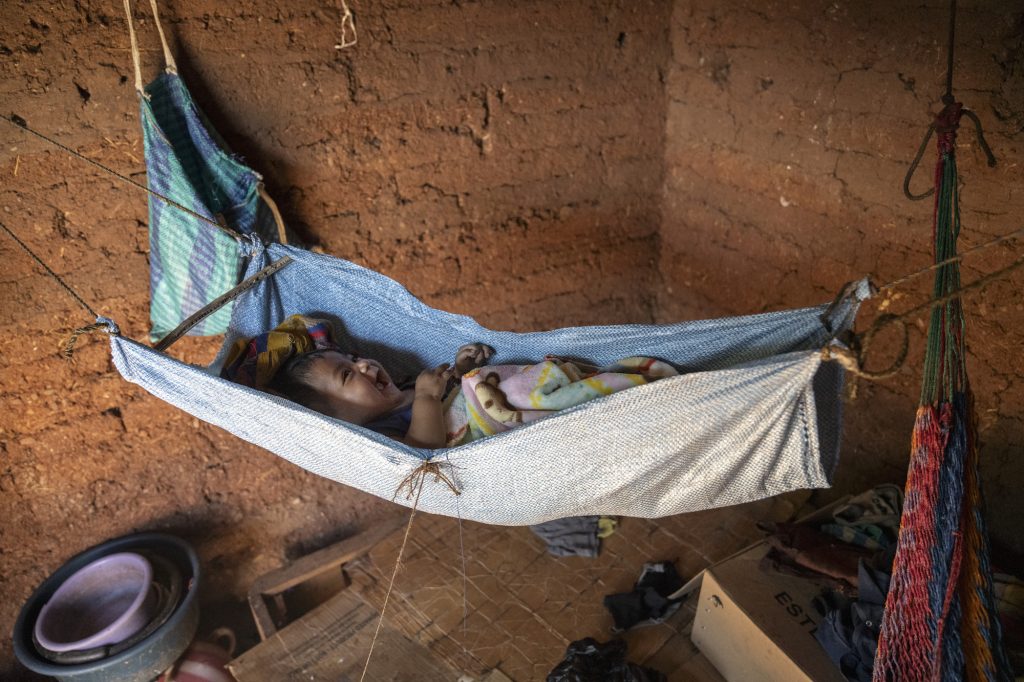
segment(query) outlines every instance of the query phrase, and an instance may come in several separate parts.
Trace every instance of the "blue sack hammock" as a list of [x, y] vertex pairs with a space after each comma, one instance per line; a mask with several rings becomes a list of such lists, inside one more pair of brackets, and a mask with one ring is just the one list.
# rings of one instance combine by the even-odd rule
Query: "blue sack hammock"
[[[680, 324], [579, 327], [532, 333], [493, 331], [467, 317], [429, 308], [392, 279], [347, 261], [277, 243], [242, 242], [249, 263], [247, 277], [288, 257], [292, 262], [237, 297], [221, 354], [209, 368], [188, 365], [135, 341], [111, 334], [113, 361], [121, 374], [159, 398], [317, 474], [408, 506], [414, 501], [399, 490], [415, 472], [443, 473], [452, 486], [427, 478], [417, 505], [424, 511], [497, 524], [526, 526], [561, 517], [599, 514], [654, 517], [741, 503], [797, 489], [829, 487], [839, 451], [843, 370], [836, 362], [823, 362], [820, 350], [851, 325], [859, 304], [870, 292], [865, 279], [834, 305]], [[630, 355], [654, 356], [672, 362], [683, 374], [609, 395], [498, 435], [453, 448], [428, 450], [414, 448], [364, 428], [319, 414], [285, 399], [219, 378], [219, 366], [235, 341], [272, 329], [294, 312], [333, 320], [340, 344], [361, 355], [378, 358], [396, 377], [451, 360], [458, 346], [475, 340], [495, 347], [502, 363], [532, 362], [550, 353], [602, 365]]]
[[[237, 283], [245, 266], [236, 241], [253, 233], [265, 240], [287, 242], [284, 226], [276, 206], [263, 189], [261, 176], [225, 150], [225, 146], [196, 105], [178, 73], [160, 24], [155, 0], [151, 3], [166, 62], [165, 72], [143, 88], [139, 54], [128, 0], [125, 4], [135, 72], [135, 86], [140, 98], [140, 116], [149, 189], [179, 204], [174, 207], [150, 195], [149, 208], [151, 315], [151, 340], [165, 336], [183, 320]], [[217, 310], [188, 332], [197, 335], [215, 335], [226, 331], [231, 309]], [[211, 221], [223, 228], [214, 230]]]

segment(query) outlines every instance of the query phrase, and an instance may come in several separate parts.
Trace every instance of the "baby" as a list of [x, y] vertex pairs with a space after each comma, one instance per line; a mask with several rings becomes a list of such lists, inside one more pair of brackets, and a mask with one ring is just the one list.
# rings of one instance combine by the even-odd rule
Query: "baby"
[[378, 361], [349, 354], [330, 348], [295, 355], [279, 369], [269, 387], [297, 403], [332, 417], [364, 426], [415, 447], [440, 448], [446, 444], [446, 429], [443, 400], [453, 380], [486, 363], [494, 353], [494, 349], [484, 344], [476, 343], [462, 346], [457, 352], [453, 368], [447, 363], [420, 373], [413, 386], [399, 387]]
[[552, 414], [639, 385], [678, 374], [673, 367], [652, 357], [633, 356], [603, 367], [589, 366], [550, 355], [541, 362], [523, 365], [489, 365], [483, 369], [494, 354], [494, 348], [478, 342], [458, 348], [453, 368], [446, 364], [421, 372], [413, 384], [398, 385], [378, 361], [344, 352], [335, 342], [331, 323], [326, 320], [293, 314], [272, 330], [249, 339], [239, 339], [233, 346], [220, 373], [223, 377], [249, 387], [273, 393], [331, 417], [368, 428], [415, 447], [427, 449], [453, 447], [519, 427]]

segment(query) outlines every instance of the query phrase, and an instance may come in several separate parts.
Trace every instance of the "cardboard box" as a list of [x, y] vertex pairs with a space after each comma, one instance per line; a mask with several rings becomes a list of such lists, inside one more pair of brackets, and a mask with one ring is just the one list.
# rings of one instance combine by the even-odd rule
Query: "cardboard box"
[[769, 549], [765, 542], [704, 571], [692, 636], [694, 643], [729, 682], [846, 682], [844, 678], [814, 638], [813, 633], [820, 619], [810, 601], [821, 592], [821, 586], [814, 581], [792, 576], [767, 573], [759, 570], [759, 563]]

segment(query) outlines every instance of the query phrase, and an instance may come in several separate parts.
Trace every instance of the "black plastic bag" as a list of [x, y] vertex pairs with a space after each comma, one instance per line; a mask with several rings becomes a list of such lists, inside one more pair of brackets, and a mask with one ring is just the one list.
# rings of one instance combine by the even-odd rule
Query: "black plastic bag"
[[666, 682], [666, 676], [655, 670], [625, 661], [627, 645], [623, 640], [615, 640], [605, 643], [600, 643], [590, 637], [570, 643], [567, 649], [565, 657], [547, 676], [547, 682]]

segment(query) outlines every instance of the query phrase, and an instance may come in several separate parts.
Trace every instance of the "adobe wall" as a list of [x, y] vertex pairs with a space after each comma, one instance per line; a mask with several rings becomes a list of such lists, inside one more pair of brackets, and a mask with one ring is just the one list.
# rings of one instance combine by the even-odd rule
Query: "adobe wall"
[[[524, 330], [589, 323], [652, 320], [664, 129], [663, 67], [668, 63], [669, 4], [663, 2], [421, 1], [354, 2], [359, 44], [341, 51], [340, 2], [172, 0], [160, 3], [182, 75], [221, 135], [260, 172], [293, 227], [331, 252], [395, 277], [431, 305], [476, 316], [487, 326]], [[102, 337], [86, 338], [71, 365], [58, 356], [59, 343], [68, 329], [92, 321], [5, 236], [0, 239], [0, 369], [4, 406], [0, 429], [0, 629], [9, 633], [18, 609], [31, 590], [69, 555], [112, 536], [141, 529], [164, 529], [196, 540], [210, 573], [207, 600], [235, 602], [254, 576], [396, 511], [391, 504], [319, 479], [157, 401], [118, 378]], [[142, 147], [126, 29], [119, 3], [83, 0], [72, 3], [3, 3], [0, 12], [0, 98], [4, 115], [13, 113], [86, 156], [144, 182]], [[0, 122], [0, 217], [102, 314], [115, 318], [127, 336], [144, 340], [148, 330], [147, 200], [141, 192]], [[162, 61], [147, 2], [136, 11], [146, 80], [158, 74]], [[215, 342], [187, 339], [172, 350], [193, 363], [211, 359]], [[0, 677], [10, 679], [10, 642], [0, 636]]]
[[[931, 201], [910, 202], [902, 194], [903, 177], [932, 119], [945, 86], [948, 3], [832, 2], [804, 0], [795, 3], [689, 0], [676, 2], [672, 19], [672, 65], [669, 71], [661, 269], [664, 281], [659, 302], [660, 320], [752, 313], [828, 302], [846, 281], [868, 275], [879, 285], [931, 264]], [[972, 128], [961, 129], [957, 150], [962, 189], [962, 250], [1024, 226], [1024, 13], [1017, 1], [959, 3], [954, 93], [979, 116], [999, 165], [989, 169]], [[1024, 274], [1019, 269], [1011, 277], [965, 299], [969, 370], [977, 398], [984, 478], [995, 538], [1024, 551], [1018, 520], [1024, 516], [1024, 460], [1020, 456], [1024, 433], [1020, 330], [1024, 319]], [[858, 398], [848, 404], [843, 454], [834, 492], [855, 492], [874, 482], [905, 479], [911, 429], [921, 383], [924, 317], [911, 323], [910, 357], [896, 378], [878, 383], [860, 381]], [[928, 300], [932, 278], [924, 276], [895, 291], [898, 298], [868, 304], [857, 327], [865, 329], [883, 304], [894, 313]], [[1021, 240], [987, 250], [964, 261], [964, 283], [1009, 264], [1022, 250]], [[930, 186], [935, 161], [934, 140], [912, 186], [917, 193]], [[871, 362], [880, 369], [894, 356], [895, 337], [878, 337]]]

